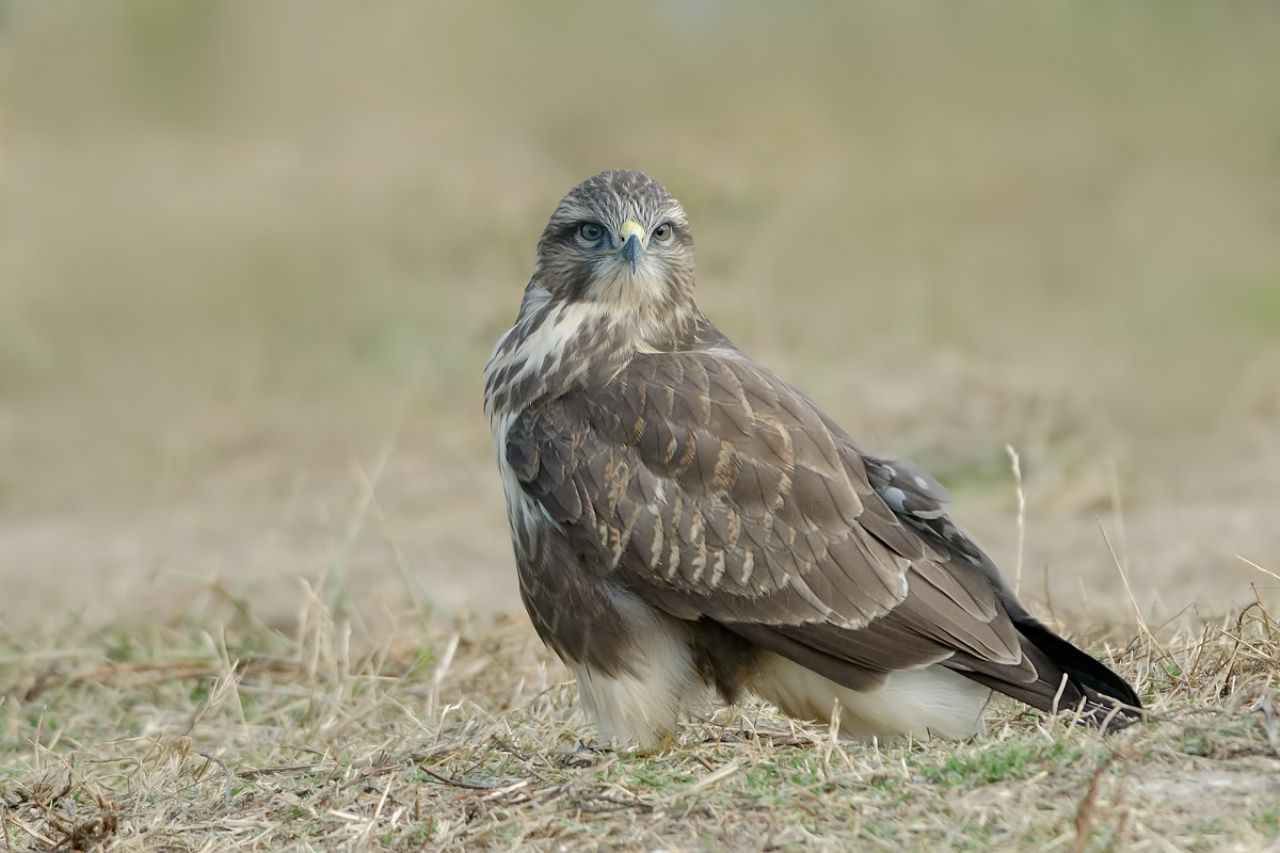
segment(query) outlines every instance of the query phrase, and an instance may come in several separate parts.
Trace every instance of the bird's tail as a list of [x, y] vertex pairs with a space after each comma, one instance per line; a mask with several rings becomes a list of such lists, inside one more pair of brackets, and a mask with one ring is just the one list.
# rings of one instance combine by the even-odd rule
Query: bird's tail
[[1124, 727], [1142, 716], [1142, 700], [1127, 682], [1105, 665], [1062, 638], [1037, 620], [1028, 617], [1014, 620], [1020, 633], [1023, 652], [1033, 664], [1038, 674], [1037, 680], [1030, 683], [1011, 682], [991, 673], [965, 672], [968, 676], [998, 691], [1043, 711], [1080, 711], [1082, 724], [1104, 726], [1110, 731]]

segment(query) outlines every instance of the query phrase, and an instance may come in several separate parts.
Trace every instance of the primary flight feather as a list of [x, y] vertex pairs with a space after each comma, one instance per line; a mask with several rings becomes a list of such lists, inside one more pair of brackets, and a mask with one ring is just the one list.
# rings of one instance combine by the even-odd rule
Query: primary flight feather
[[947, 514], [945, 493], [934, 479], [908, 464], [865, 452], [808, 397], [739, 351], [696, 306], [693, 244], [686, 212], [662, 185], [640, 172], [614, 171], [592, 177], [566, 194], [544, 230], [516, 323], [500, 340], [485, 371], [485, 406], [497, 443], [523, 600], [539, 636], [576, 672], [582, 701], [603, 737], [651, 746], [670, 736], [687, 704], [710, 686], [727, 702], [750, 690], [799, 718], [828, 720], [838, 703], [842, 730], [862, 738], [903, 735], [961, 737], [978, 731], [993, 689], [1042, 710], [1078, 710], [1086, 722], [1111, 725], [1140, 710], [1140, 699], [1123, 679], [1028, 615], [985, 553]]

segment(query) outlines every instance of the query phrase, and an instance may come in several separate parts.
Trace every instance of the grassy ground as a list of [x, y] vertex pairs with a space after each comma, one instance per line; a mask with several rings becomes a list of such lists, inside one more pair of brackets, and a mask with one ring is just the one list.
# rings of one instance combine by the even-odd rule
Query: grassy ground
[[[384, 2], [374, 11], [334, 0], [224, 2], [0, 0], [0, 843], [14, 848], [226, 848], [617, 844], [636, 848], [840, 845], [1259, 848], [1276, 840], [1275, 614], [1280, 605], [1280, 561], [1280, 15], [1275, 4], [806, 4], [664, 0], [652, 4]], [[803, 387], [869, 448], [914, 459], [953, 491], [956, 516], [979, 536], [1035, 608], [1082, 635], [1144, 689], [1162, 721], [1107, 740], [1004, 710], [976, 742], [859, 748], [750, 707], [695, 722], [668, 756], [588, 754], [565, 672], [536, 647], [519, 612], [501, 495], [480, 403], [480, 365], [515, 313], [538, 233], [557, 198], [583, 176], [618, 165], [647, 169], [683, 198], [695, 225], [702, 305], [744, 348]], [[1021, 454], [1023, 513], [1005, 445]]]
[[1124, 642], [1090, 644], [1140, 689], [1153, 719], [1109, 737], [1003, 706], [985, 736], [957, 744], [857, 745], [753, 705], [696, 715], [673, 750], [655, 756], [592, 750], [566, 671], [544, 653], [521, 619], [442, 632], [422, 623], [399, 625], [384, 644], [362, 642], [308, 590], [296, 633], [286, 635], [254, 621], [249, 612], [215, 633], [190, 624], [0, 639], [0, 837], [9, 849], [209, 850], [237, 846], [258, 849], [473, 849], [485, 847], [664, 849], [991, 849], [1259, 849], [1280, 842], [1280, 624], [1259, 605], [1193, 634], [1158, 630]]

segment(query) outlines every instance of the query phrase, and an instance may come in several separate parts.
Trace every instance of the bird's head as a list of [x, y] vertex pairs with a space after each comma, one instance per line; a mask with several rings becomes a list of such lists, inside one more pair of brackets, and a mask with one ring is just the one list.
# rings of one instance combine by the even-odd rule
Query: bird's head
[[608, 171], [592, 177], [572, 189], [559, 203], [539, 241], [532, 285], [546, 291], [555, 302], [591, 302], [622, 320], [648, 324], [663, 322], [663, 318], [693, 308], [694, 250], [687, 215], [678, 201], [657, 181], [638, 171]]

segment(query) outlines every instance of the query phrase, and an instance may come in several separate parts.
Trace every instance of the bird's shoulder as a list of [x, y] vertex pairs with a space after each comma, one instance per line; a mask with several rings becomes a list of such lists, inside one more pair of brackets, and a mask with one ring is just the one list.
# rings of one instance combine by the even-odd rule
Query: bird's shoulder
[[[806, 487], [811, 476], [838, 476], [856, 491], [872, 491], [869, 474], [862, 462], [863, 456], [844, 432], [800, 392], [726, 342], [681, 352], [639, 353], [605, 383], [583, 386], [526, 408], [516, 416], [506, 434], [507, 461], [520, 479], [528, 481], [542, 473], [543, 464], [597, 456], [610, 449], [625, 451], [632, 461], [693, 491], [724, 493], [746, 466], [754, 474], [766, 468], [784, 477], [787, 490]], [[779, 496], [762, 494], [755, 497], [772, 506]]]

